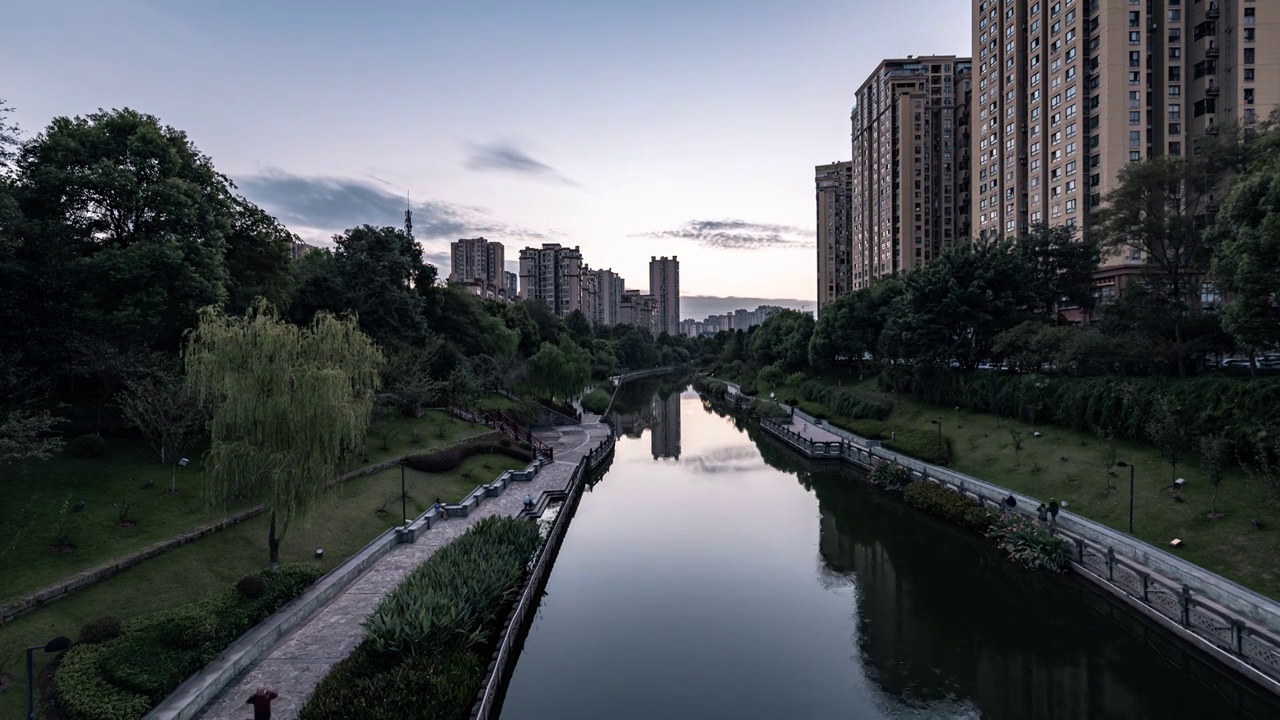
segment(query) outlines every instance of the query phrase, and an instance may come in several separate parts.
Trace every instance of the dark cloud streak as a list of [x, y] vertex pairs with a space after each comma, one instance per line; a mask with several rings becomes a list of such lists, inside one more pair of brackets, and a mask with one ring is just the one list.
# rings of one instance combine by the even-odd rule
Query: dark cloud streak
[[807, 240], [815, 234], [811, 231], [792, 226], [748, 222], [742, 220], [730, 219], [726, 220], [694, 220], [677, 229], [648, 232], [638, 236], [657, 239], [677, 239], [695, 242], [710, 248], [733, 250], [756, 250], [774, 248], [795, 248], [807, 246], [811, 243]]
[[[277, 170], [271, 170], [262, 174], [235, 178], [236, 183], [247, 198], [263, 207], [288, 226], [296, 226], [333, 233], [364, 224], [379, 226], [402, 226], [406, 199], [369, 182], [352, 178], [304, 177]], [[420, 240], [448, 240], [477, 235], [493, 235], [493, 239], [539, 242], [550, 240], [549, 234], [494, 221], [485, 211], [433, 200], [412, 202], [414, 235]]]
[[506, 143], [490, 143], [469, 145], [469, 156], [466, 164], [467, 168], [476, 171], [495, 171], [522, 174], [546, 181], [578, 187], [580, 184], [568, 178], [554, 168], [532, 157], [520, 149]]

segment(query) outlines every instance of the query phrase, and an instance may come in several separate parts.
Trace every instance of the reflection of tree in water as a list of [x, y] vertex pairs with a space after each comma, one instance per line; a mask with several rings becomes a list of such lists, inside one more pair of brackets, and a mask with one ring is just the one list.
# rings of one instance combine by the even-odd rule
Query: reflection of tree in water
[[1080, 602], [1081, 587], [1075, 578], [1032, 573], [1016, 567], [980, 537], [918, 513], [872, 486], [821, 472], [812, 478], [821, 513], [820, 551], [825, 561], [838, 571], [853, 574], [859, 589], [858, 649], [870, 673], [885, 691], [914, 705], [960, 698], [974, 699], [986, 718], [1045, 719], [1112, 717], [1135, 718], [1234, 717], [1204, 686], [1185, 683], [1186, 675]]

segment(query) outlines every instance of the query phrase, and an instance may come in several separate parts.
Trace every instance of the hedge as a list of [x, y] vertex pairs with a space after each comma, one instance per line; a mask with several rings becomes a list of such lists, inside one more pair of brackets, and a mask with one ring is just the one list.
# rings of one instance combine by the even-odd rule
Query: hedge
[[354, 720], [404, 717], [405, 707], [412, 707], [414, 717], [466, 718], [475, 699], [493, 643], [541, 540], [536, 523], [509, 517], [491, 517], [478, 521], [471, 529], [436, 553], [398, 585], [365, 622], [366, 638], [353, 654], [333, 668], [301, 710], [299, 720]]
[[950, 441], [945, 437], [939, 445], [937, 432], [933, 430], [914, 428], [904, 428], [877, 420], [847, 420], [839, 418], [828, 420], [831, 424], [869, 440], [878, 440], [885, 448], [932, 464], [945, 465], [950, 463], [952, 455]]
[[896, 490], [902, 489], [911, 483], [911, 475], [908, 469], [896, 463], [880, 463], [871, 472], [869, 478], [874, 484], [885, 489]]
[[832, 413], [851, 419], [873, 419], [884, 420], [890, 415], [891, 407], [854, 391], [831, 386], [818, 381], [811, 381], [800, 384], [795, 390], [795, 394], [802, 400], [820, 404]]
[[322, 574], [314, 565], [282, 566], [277, 573], [264, 574], [266, 589], [260, 597], [249, 598], [233, 588], [217, 596], [192, 604], [126, 621], [120, 635], [97, 643], [81, 642], [67, 652], [54, 677], [54, 692], [62, 715], [69, 720], [135, 720], [164, 699], [171, 691], [243, 634], [303, 592]]
[[533, 457], [526, 447], [526, 443], [513, 447], [509, 441], [482, 438], [451, 446], [432, 453], [411, 456], [405, 459], [405, 464], [417, 471], [429, 473], [439, 473], [448, 472], [458, 468], [464, 460], [475, 455], [489, 453], [501, 454], [522, 461], [531, 461]]
[[980, 533], [985, 533], [994, 525], [998, 518], [996, 513], [963, 495], [931, 482], [917, 482], [907, 485], [903, 497], [910, 506], [938, 516]]
[[597, 415], [603, 415], [609, 408], [611, 397], [608, 393], [599, 388], [595, 388], [581, 398], [581, 404], [584, 410]]
[[[1156, 403], [1163, 397], [1169, 398], [1189, 439], [1222, 433], [1236, 441], [1232, 451], [1251, 458], [1257, 451], [1244, 445], [1262, 430], [1280, 427], [1280, 378], [1235, 379], [1216, 376], [1179, 380], [1161, 378], [1093, 377], [1072, 377], [1037, 375], [1010, 375], [992, 371], [958, 373], [941, 367], [895, 366], [883, 370], [878, 381], [884, 390], [909, 394], [931, 405], [952, 406], [1038, 423], [1112, 435], [1119, 439], [1151, 443], [1147, 427]], [[1198, 446], [1189, 442], [1188, 449], [1194, 452]]]

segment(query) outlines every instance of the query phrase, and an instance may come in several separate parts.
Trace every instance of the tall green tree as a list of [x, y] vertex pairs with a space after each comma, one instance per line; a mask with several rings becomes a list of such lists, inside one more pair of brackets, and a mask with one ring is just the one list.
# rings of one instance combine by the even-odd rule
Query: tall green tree
[[20, 129], [16, 124], [9, 121], [6, 116], [11, 115], [14, 109], [4, 98], [0, 98], [0, 176], [6, 175], [11, 171], [20, 137]]
[[147, 441], [158, 454], [161, 463], [171, 467], [171, 493], [177, 493], [176, 479], [178, 463], [207, 438], [207, 409], [199, 403], [193, 388], [174, 372], [158, 371], [144, 376], [128, 380], [124, 392], [120, 395], [119, 404], [126, 419], [141, 432]]
[[877, 355], [879, 348], [880, 337], [889, 318], [891, 309], [904, 290], [902, 282], [896, 278], [886, 278], [868, 287], [843, 295], [823, 308], [817, 320], [809, 348], [809, 360], [811, 365], [818, 368], [831, 367], [838, 364], [849, 364], [859, 368], [866, 354]]
[[127, 109], [98, 112], [81, 118], [56, 117], [44, 132], [23, 145], [19, 158], [16, 192], [23, 215], [22, 245], [18, 253], [28, 271], [31, 319], [40, 340], [62, 349], [62, 340], [89, 328], [157, 350], [177, 350], [183, 332], [194, 325], [200, 307], [220, 304], [227, 298], [228, 269], [223, 255], [234, 209], [227, 180], [182, 132], [161, 124], [155, 117]]
[[188, 379], [200, 402], [212, 406], [211, 425], [212, 442], [207, 464], [212, 500], [226, 502], [242, 496], [264, 502], [270, 515], [268, 545], [271, 567], [278, 567], [280, 543], [291, 523], [303, 517], [325, 490], [334, 486], [348, 457], [362, 447], [367, 433], [383, 356], [352, 319], [340, 319], [320, 312], [309, 325], [300, 327], [281, 321], [266, 303], [259, 303], [244, 317], [229, 316], [215, 308], [202, 309], [198, 326], [189, 336], [185, 351]]
[[1280, 307], [1277, 303], [1277, 295], [1280, 291], [1280, 162], [1273, 157], [1250, 169], [1236, 182], [1219, 215], [1214, 231], [1220, 242], [1213, 258], [1213, 277], [1222, 289], [1228, 292], [1230, 299], [1222, 312], [1223, 325], [1241, 347], [1249, 353], [1251, 370], [1257, 372], [1255, 356], [1260, 351], [1280, 346]]
[[255, 205], [240, 197], [232, 199], [231, 224], [226, 236], [225, 253], [229, 276], [227, 306], [229, 312], [241, 314], [249, 309], [257, 297], [265, 298], [273, 307], [284, 308], [290, 302], [293, 289], [293, 278], [290, 272], [292, 244], [299, 239], [274, 218]]
[[1117, 185], [1106, 197], [1104, 206], [1097, 213], [1098, 229], [1104, 247], [1127, 257], [1141, 258], [1149, 287], [1159, 290], [1159, 297], [1172, 326], [1179, 377], [1187, 374], [1187, 326], [1198, 309], [1200, 283], [1208, 271], [1213, 252], [1212, 237], [1206, 231], [1213, 218], [1215, 194], [1219, 194], [1233, 162], [1225, 152], [1211, 152], [1207, 149], [1191, 157], [1162, 156], [1126, 166], [1120, 173]]
[[591, 356], [589, 352], [579, 347], [566, 336], [562, 337], [559, 344], [544, 343], [537, 353], [529, 359], [526, 383], [530, 391], [552, 400], [567, 400], [577, 396], [591, 379]]
[[428, 326], [425, 314], [427, 295], [431, 293], [436, 276], [435, 268], [424, 262], [421, 247], [398, 228], [363, 225], [335, 237], [334, 267], [339, 285], [342, 310], [355, 313], [363, 331], [382, 344], [397, 341], [412, 345], [420, 344], [425, 340]]
[[1010, 243], [1001, 243], [957, 249], [943, 254], [922, 268], [906, 275], [903, 280], [905, 291], [891, 310], [892, 317], [881, 336], [881, 350], [890, 357], [936, 363], [945, 363], [955, 358], [965, 368], [974, 368], [990, 355], [995, 338], [1003, 332], [1032, 317], [1036, 300], [1027, 276], [1025, 264]]
[[564, 322], [566, 330], [575, 342], [581, 345], [589, 345], [593, 337], [592, 327], [590, 322], [582, 311], [576, 309], [564, 318]]
[[1087, 312], [1093, 307], [1093, 275], [1099, 261], [1099, 246], [1093, 235], [1080, 235], [1073, 226], [1037, 224], [1017, 239], [1016, 248], [1026, 267], [1026, 274], [1032, 301], [1030, 309], [1033, 313], [1047, 319], [1057, 320], [1062, 306], [1078, 307]]
[[761, 365], [779, 364], [783, 370], [788, 372], [800, 370], [808, 366], [810, 341], [814, 332], [814, 320], [809, 314], [790, 310], [784, 310], [769, 317], [759, 326], [753, 329], [750, 342], [751, 356]]

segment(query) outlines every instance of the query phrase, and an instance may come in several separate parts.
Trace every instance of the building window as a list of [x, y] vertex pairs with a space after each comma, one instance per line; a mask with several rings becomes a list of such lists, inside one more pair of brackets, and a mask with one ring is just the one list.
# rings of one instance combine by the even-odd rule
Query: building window
[[1252, 48], [1245, 48], [1243, 55], [1243, 62], [1246, 64], [1255, 64], [1255, 50]]

